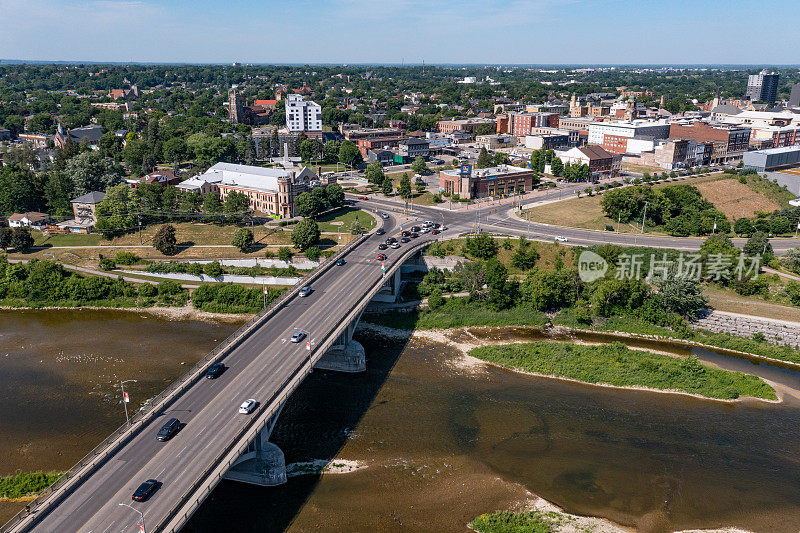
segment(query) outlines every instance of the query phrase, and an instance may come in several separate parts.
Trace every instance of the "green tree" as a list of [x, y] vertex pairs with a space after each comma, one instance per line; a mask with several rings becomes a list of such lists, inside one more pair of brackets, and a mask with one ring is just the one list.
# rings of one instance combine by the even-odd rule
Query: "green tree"
[[482, 147], [479, 153], [476, 166], [477, 169], [488, 168], [492, 166], [492, 160], [487, 151], [485, 147]]
[[301, 221], [295, 225], [291, 235], [291, 239], [294, 246], [300, 251], [304, 251], [318, 243], [320, 238], [320, 230], [315, 220], [309, 218]]
[[42, 195], [39, 177], [16, 162], [4, 167], [0, 171], [0, 216], [23, 212], [41, 210], [42, 206]]
[[739, 235], [751, 235], [755, 230], [753, 224], [750, 219], [742, 217], [736, 220], [733, 227], [734, 232]]
[[407, 173], [404, 173], [397, 188], [397, 191], [400, 196], [405, 199], [410, 198], [412, 190], [411, 189], [411, 183]]
[[165, 160], [177, 164], [187, 159], [189, 154], [189, 149], [185, 140], [181, 137], [172, 137], [165, 142], [163, 146], [163, 155]]
[[428, 298], [428, 306], [431, 310], [435, 310], [439, 308], [444, 304], [444, 300], [442, 290], [438, 288], [433, 290]]
[[247, 228], [240, 228], [235, 231], [232, 242], [232, 245], [238, 248], [242, 253], [246, 253], [250, 251], [250, 249], [254, 242], [254, 236], [252, 231]]
[[203, 273], [213, 278], [219, 278], [223, 273], [223, 269], [218, 261], [215, 260], [207, 263], [203, 266]]
[[203, 211], [206, 215], [215, 215], [220, 214], [223, 210], [223, 205], [218, 195], [212, 192], [206, 195], [203, 199], [202, 207]]
[[34, 243], [34, 241], [29, 228], [21, 227], [13, 230], [11, 237], [10, 244], [17, 252], [26, 253], [30, 250]]
[[304, 251], [306, 258], [312, 261], [317, 261], [321, 255], [321, 251], [319, 247], [315, 246], [311, 246]]
[[160, 252], [165, 255], [174, 255], [178, 250], [175, 228], [171, 225], [167, 224], [168, 225], [163, 225], [158, 229], [153, 238], [153, 246]]
[[558, 157], [554, 157], [551, 163], [551, 172], [553, 176], [560, 177], [562, 175], [564, 168], [562, 161]]
[[425, 159], [421, 156], [417, 156], [413, 162], [411, 168], [415, 173], [423, 175], [428, 172], [428, 168]]
[[497, 255], [498, 249], [498, 245], [494, 238], [486, 234], [482, 233], [474, 237], [467, 237], [465, 242], [464, 249], [465, 252], [470, 255], [477, 258], [487, 260]]
[[757, 255], [761, 255], [763, 263], [767, 263], [775, 258], [772, 246], [766, 233], [760, 231], [753, 234], [747, 241], [743, 248], [744, 254], [748, 256], [753, 257]]
[[250, 210], [250, 205], [249, 198], [246, 194], [232, 190], [226, 197], [224, 205], [224, 211], [226, 215], [240, 215], [238, 216], [246, 215]]
[[107, 160], [103, 158], [96, 152], [89, 151], [79, 154], [71, 158], [65, 165], [64, 172], [73, 185], [73, 193], [78, 196], [82, 195], [95, 191], [105, 191], [110, 187], [120, 182], [118, 175], [112, 169]]
[[344, 189], [337, 183], [333, 183], [325, 186], [325, 192], [327, 199], [328, 203], [333, 207], [339, 207], [343, 205], [345, 200]]
[[123, 183], [107, 189], [104, 199], [96, 206], [95, 213], [97, 221], [95, 225], [96, 230], [107, 237], [133, 229], [137, 224], [139, 208], [137, 204], [135, 190]]
[[[0, 227], [0, 249], [6, 251], [10, 247], [12, 242], [13, 230], [8, 227]], [[1, 268], [0, 272], [2, 272]]]
[[383, 171], [383, 168], [380, 162], [375, 161], [368, 164], [365, 173], [365, 178], [371, 183], [378, 185], [382, 184], [385, 179], [385, 175]]
[[280, 247], [278, 253], [278, 257], [281, 261], [288, 262], [290, 261], [293, 255], [292, 251], [287, 247]]
[[702, 291], [697, 281], [684, 277], [666, 276], [668, 277], [658, 277], [653, 280], [654, 284], [658, 287], [658, 298], [663, 308], [669, 311], [691, 319], [695, 317], [699, 312], [705, 308], [707, 300], [702, 294]]
[[382, 184], [382, 191], [385, 196], [391, 196], [393, 189], [393, 185], [391, 179], [387, 178], [385, 178]]
[[300, 215], [306, 218], [311, 218], [315, 217], [327, 207], [327, 196], [323, 189], [321, 192], [322, 194], [315, 192], [319, 189], [315, 189], [309, 192], [305, 192], [297, 196], [296, 200], [295, 200], [297, 211]]
[[347, 165], [355, 166], [361, 163], [363, 159], [357, 145], [351, 141], [346, 140], [341, 142], [339, 150], [339, 161]]

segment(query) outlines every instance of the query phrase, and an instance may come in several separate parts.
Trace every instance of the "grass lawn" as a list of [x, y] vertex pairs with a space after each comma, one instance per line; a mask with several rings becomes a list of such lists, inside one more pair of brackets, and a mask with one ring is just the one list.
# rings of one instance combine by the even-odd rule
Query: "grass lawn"
[[782, 208], [789, 208], [789, 201], [796, 198], [794, 194], [775, 183], [764, 179], [756, 175], [748, 175], [746, 178], [746, 185], [756, 192], [760, 194], [774, 203], [778, 204]]
[[[230, 245], [234, 234], [240, 226], [225, 224], [176, 222], [170, 224], [176, 229], [176, 237], [179, 244], [216, 245]], [[269, 228], [262, 226], [254, 226], [253, 231], [256, 244], [290, 244], [290, 233], [277, 228]], [[112, 245], [140, 245], [140, 240], [138, 232], [134, 232], [104, 242]], [[141, 241], [144, 245], [151, 243], [154, 235], [162, 224], [153, 224], [142, 229]]]
[[356, 215], [362, 227], [368, 230], [373, 228], [376, 224], [375, 220], [368, 212], [358, 209], [350, 207], [344, 207], [335, 211], [321, 215], [316, 219], [321, 232], [325, 232], [336, 233], [338, 228], [343, 233], [347, 233], [355, 220]]
[[706, 287], [703, 292], [708, 299], [709, 306], [721, 311], [757, 316], [770, 319], [800, 322], [800, 308], [774, 303], [757, 296], [742, 296], [731, 290], [727, 290], [714, 287]]
[[717, 399], [733, 399], [746, 396], [773, 400], [777, 399], [776, 392], [759, 377], [723, 370], [702, 364], [694, 357], [681, 358], [630, 349], [620, 343], [594, 346], [575, 345], [571, 343], [548, 341], [494, 346], [484, 346], [472, 349], [470, 355], [508, 368], [578, 380], [587, 383], [645, 387], [663, 390], [676, 390]]
[[39, 232], [33, 232], [34, 240], [34, 246], [94, 246], [102, 244], [102, 236], [98, 234], [53, 234], [49, 235]]
[[736, 178], [732, 178], [693, 184], [700, 190], [705, 199], [709, 201], [726, 215], [732, 224], [736, 219], [744, 217], [752, 217], [758, 212], [771, 212], [780, 208], [781, 206], [753, 188], [741, 183]]
[[632, 172], [638, 173], [642, 173], [647, 172], [651, 174], [656, 173], [660, 173], [664, 171], [664, 169], [647, 165], [632, 163], [622, 162], [622, 170]]
[[57, 480], [63, 474], [60, 472], [48, 472], [36, 471], [27, 473], [19, 472], [13, 475], [0, 477], [0, 500], [5, 499], [12, 499], [35, 495], [41, 492]]
[[502, 511], [478, 516], [468, 526], [478, 533], [549, 533], [557, 531], [559, 527], [567, 523], [571, 520], [561, 513], [553, 512], [532, 511], [519, 513], [515, 513], [508, 511]]

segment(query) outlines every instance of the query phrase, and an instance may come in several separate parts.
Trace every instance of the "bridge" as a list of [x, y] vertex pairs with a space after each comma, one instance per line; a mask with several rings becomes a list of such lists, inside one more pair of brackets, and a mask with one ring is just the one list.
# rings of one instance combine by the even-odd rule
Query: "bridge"
[[[287, 399], [314, 368], [354, 372], [364, 368], [364, 351], [351, 337], [364, 308], [376, 296], [386, 292], [391, 299], [399, 289], [399, 267], [437, 237], [427, 233], [395, 250], [386, 250], [385, 273], [376, 257], [378, 244], [386, 238], [371, 232], [354, 240], [295, 287], [262, 311], [141, 409], [128, 424], [118, 429], [31, 504], [31, 513], [22, 513], [0, 529], [4, 532], [51, 531], [138, 531], [140, 518], [146, 531], [178, 531], [223, 478], [264, 485], [284, 483], [286, 475], [282, 451], [267, 441]], [[485, 231], [551, 241], [557, 235], [568, 237], [571, 244], [610, 243], [696, 250], [702, 240], [661, 237], [644, 237], [530, 224], [515, 217], [507, 203], [457, 211], [428, 207], [414, 207], [414, 216], [451, 226], [441, 237], [450, 238], [473, 230], [476, 223]], [[160, 481], [156, 492], [146, 504], [131, 503], [131, 495], [141, 482], [150, 478]], [[185, 425], [169, 442], [158, 442], [154, 436], [163, 423], [174, 416]], [[357, 202], [365, 208], [397, 213], [403, 210], [396, 203], [372, 200]], [[204, 371], [217, 360], [226, 364], [227, 370], [215, 380], [203, 379]], [[260, 403], [251, 415], [237, 414], [238, 405], [252, 397]], [[399, 231], [397, 219], [392, 217], [382, 222], [388, 236]], [[288, 338], [300, 329], [309, 335], [302, 343], [291, 343]], [[297, 296], [301, 285], [311, 285], [315, 291], [305, 299]], [[798, 245], [795, 239], [786, 239], [781, 249]], [[344, 259], [345, 265], [335, 265], [337, 258]]]

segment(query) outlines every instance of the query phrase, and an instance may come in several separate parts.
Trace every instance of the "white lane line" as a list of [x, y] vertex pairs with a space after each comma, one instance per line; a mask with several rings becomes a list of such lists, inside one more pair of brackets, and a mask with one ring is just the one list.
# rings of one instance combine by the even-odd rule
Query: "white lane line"
[[181, 451], [176, 454], [175, 455], [176, 458], [181, 456], [183, 453], [188, 447], [188, 445], [181, 450]]

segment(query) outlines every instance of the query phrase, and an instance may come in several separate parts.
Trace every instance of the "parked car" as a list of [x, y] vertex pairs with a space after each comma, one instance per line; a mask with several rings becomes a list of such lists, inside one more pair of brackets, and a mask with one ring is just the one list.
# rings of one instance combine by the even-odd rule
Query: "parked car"
[[166, 441], [170, 439], [180, 430], [181, 426], [179, 419], [175, 418], [170, 418], [159, 430], [156, 435], [156, 439], [160, 441]]
[[256, 407], [258, 403], [255, 399], [246, 399], [240, 406], [238, 412], [242, 414], [250, 414]]
[[304, 331], [296, 331], [291, 337], [290, 341], [293, 343], [298, 343], [302, 341], [307, 335]]
[[219, 362], [212, 365], [207, 371], [205, 375], [206, 379], [215, 379], [223, 373], [226, 368], [224, 364]]
[[132, 495], [132, 501], [142, 502], [146, 501], [154, 493], [160, 483], [154, 479], [148, 479], [140, 485]]
[[299, 290], [298, 295], [301, 297], [305, 297], [309, 295], [313, 292], [313, 289], [309, 286], [304, 286]]
[[378, 261], [385, 261], [387, 257], [385, 254], [378, 254], [376, 257]]

